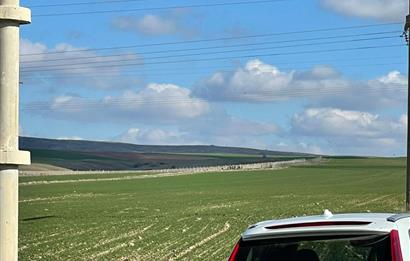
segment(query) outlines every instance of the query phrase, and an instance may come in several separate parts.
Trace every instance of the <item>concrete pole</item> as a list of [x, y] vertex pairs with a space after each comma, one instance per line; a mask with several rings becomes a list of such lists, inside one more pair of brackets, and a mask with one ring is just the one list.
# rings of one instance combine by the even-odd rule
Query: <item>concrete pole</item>
[[19, 28], [20, 24], [30, 23], [31, 18], [31, 14], [29, 9], [19, 7], [19, 0], [0, 0], [0, 261], [17, 261], [18, 253], [18, 165], [30, 164], [30, 154], [27, 152], [19, 151], [18, 138], [19, 125], [18, 120], [19, 98]]

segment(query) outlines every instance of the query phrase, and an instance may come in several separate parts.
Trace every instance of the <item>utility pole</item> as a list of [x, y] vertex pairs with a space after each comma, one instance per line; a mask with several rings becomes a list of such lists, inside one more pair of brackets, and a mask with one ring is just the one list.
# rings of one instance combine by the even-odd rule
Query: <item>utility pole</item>
[[0, 0], [0, 261], [17, 261], [18, 255], [18, 166], [23, 165], [30, 164], [30, 156], [29, 152], [19, 151], [18, 140], [19, 120], [18, 122], [19, 98], [19, 26], [22, 24], [27, 24], [31, 22], [31, 14], [30, 9], [19, 7], [19, 0]]
[[[407, 131], [407, 159], [406, 180], [406, 211], [410, 211], [410, 131], [409, 124], [408, 122]], [[409, 119], [410, 107], [410, 48], [409, 46], [408, 54], [409, 58], [408, 63], [409, 61], [408, 68], [408, 95], [407, 106], [408, 104], [407, 112], [407, 116]], [[409, 13], [406, 18], [406, 21], [404, 29], [404, 33], [408, 47], [409, 45], [409, 41], [410, 19], [410, 0], [409, 1]]]

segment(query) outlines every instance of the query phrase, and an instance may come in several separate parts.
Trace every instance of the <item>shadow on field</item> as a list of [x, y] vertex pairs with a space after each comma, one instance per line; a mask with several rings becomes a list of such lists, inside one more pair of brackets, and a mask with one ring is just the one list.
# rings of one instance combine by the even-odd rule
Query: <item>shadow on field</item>
[[51, 215], [47, 215], [49, 216], [44, 216], [34, 217], [22, 219], [22, 221], [33, 221], [52, 218], [56, 218], [59, 216]]

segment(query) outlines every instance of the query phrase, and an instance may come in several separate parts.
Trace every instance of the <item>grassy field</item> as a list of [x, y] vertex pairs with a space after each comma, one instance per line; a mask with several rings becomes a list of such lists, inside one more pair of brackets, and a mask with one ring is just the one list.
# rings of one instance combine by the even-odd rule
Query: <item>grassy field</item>
[[[30, 185], [20, 185], [19, 260], [225, 260], [242, 231], [250, 224], [262, 220], [309, 214], [320, 214], [326, 207], [335, 212], [398, 212], [403, 210], [404, 202], [405, 159], [332, 159], [328, 162], [320, 165], [302, 166], [272, 171], [234, 172], [200, 174], [185, 176], [129, 180]], [[38, 177], [34, 178], [24, 177], [20, 182], [39, 181]], [[78, 176], [65, 177], [72, 180]]]
[[[246, 154], [214, 153], [149, 153], [127, 152], [81, 152], [71, 151], [43, 150], [35, 149], [31, 150], [32, 162], [41, 165], [39, 166], [28, 166], [21, 168], [24, 170], [36, 170], [43, 164], [52, 165], [50, 166], [45, 166], [45, 170], [52, 166], [75, 170], [81, 170], [85, 171], [92, 170], [149, 170], [168, 169], [192, 167], [215, 166], [227, 165], [248, 164], [263, 162], [283, 161], [288, 160], [299, 159], [300, 156], [290, 154], [280, 153], [274, 156], [269, 156]], [[309, 158], [309, 156], [303, 158]]]

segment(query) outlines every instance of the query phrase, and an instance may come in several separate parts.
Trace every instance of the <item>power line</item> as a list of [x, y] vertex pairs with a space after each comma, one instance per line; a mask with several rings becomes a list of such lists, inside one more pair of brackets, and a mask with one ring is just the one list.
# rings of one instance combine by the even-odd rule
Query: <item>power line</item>
[[[267, 50], [287, 48], [309, 46], [319, 46], [323, 45], [344, 43], [365, 41], [398, 38], [398, 36], [391, 36], [387, 37], [378, 37], [359, 39], [348, 40], [334, 41], [318, 43], [312, 43], [291, 45], [279, 46], [267, 47], [263, 47], [248, 49], [230, 50], [226, 50], [210, 52], [195, 53], [187, 54], [177, 54], [163, 56], [145, 57], [144, 56], [144, 60], [151, 60], [171, 58], [185, 57], [198, 56], [210, 55], [231, 53], [235, 53], [246, 52]], [[141, 60], [141, 57], [133, 58], [109, 61], [105, 60], [99, 61], [93, 61], [77, 63], [59, 64], [54, 65], [32, 66], [24, 67], [24, 69], [41, 68], [58, 68], [67, 67], [71, 68], [73, 66], [81, 65], [106, 64], [108, 63], [129, 62]], [[114, 63], [110, 65], [115, 65]]]
[[130, 9], [108, 10], [92, 11], [76, 12], [56, 13], [34, 14], [33, 17], [40, 17], [61, 16], [84, 15], [100, 14], [109, 13], [135, 12], [146, 11], [154, 11], [174, 9], [197, 8], [211, 7], [230, 6], [248, 5], [255, 4], [259, 4], [276, 3], [289, 1], [291, 0], [258, 0], [256, 1], [249, 1], [233, 2], [229, 2], [209, 4], [198, 4], [190, 5], [174, 6], [158, 7], [144, 8]]
[[[331, 52], [354, 51], [376, 49], [383, 48], [387, 48], [400, 47], [407, 46], [404, 44], [398, 44], [394, 45], [385, 45], [367, 46], [363, 46], [351, 48], [341, 48], [321, 50], [298, 51], [294, 52], [278, 53], [266, 53], [247, 55], [239, 56], [221, 57], [198, 59], [191, 59], [170, 61], [148, 62], [140, 63], [120, 64], [114, 66], [118, 67], [123, 67], [141, 65], [167, 64], [179, 63], [194, 62], [214, 61], [223, 60], [237, 59], [242, 58], [255, 58], [262, 57], [281, 56], [303, 54], [326, 53]], [[54, 68], [35, 70], [21, 70], [21, 72], [30, 72], [53, 71], [90, 69], [89, 65], [85, 67], [78, 67]], [[91, 67], [92, 68], [98, 68], [111, 67], [114, 65], [98, 65]]]
[[[42, 80], [48, 79], [53, 80], [64, 79], [68, 77], [71, 79], [75, 79], [90, 78], [95, 77], [102, 78], [121, 77], [119, 78], [130, 77], [145, 77], [144, 72], [137, 74], [125, 74], [101, 72], [100, 73], [75, 75], [76, 76], [60, 76], [58, 75], [46, 77], [26, 77], [22, 76], [21, 80], [25, 81], [29, 80], [33, 80], [37, 79]], [[148, 76], [163, 76], [186, 75], [202, 75], [206, 73], [211, 73], [208, 71], [183, 71], [171, 72], [167, 71], [162, 73], [148, 73]], [[405, 65], [405, 62], [397, 62], [393, 63], [380, 63], [347, 65], [343, 65], [343, 68], [372, 67], [384, 66], [393, 65]], [[312, 67], [290, 67], [286, 68], [279, 68], [282, 70], [298, 70], [309, 69]], [[219, 73], [224, 69], [234, 69], [231, 67], [217, 67]], [[260, 72], [270, 72], [268, 71], [262, 71]], [[226, 70], [222, 72], [227, 72]]]
[[[275, 62], [274, 66], [282, 65], [286, 65], [303, 64], [310, 65], [325, 64], [329, 62], [341, 62], [346, 61], [350, 62], [355, 61], [364, 61], [392, 59], [399, 59], [404, 58], [401, 56], [373, 56], [369, 57], [343, 58], [322, 59], [304, 60], [295, 60], [291, 62]], [[98, 72], [82, 72], [80, 73], [72, 71], [65, 71], [64, 75], [92, 75], [96, 76], [101, 75], [106, 75], [107, 73], [111, 73], [115, 75], [123, 75], [123, 73], [135, 73], [135, 70], [121, 70], [109, 68], [101, 68]], [[172, 72], [176, 70], [186, 70], [186, 67], [175, 68], [173, 65], [172, 70], [165, 70], [164, 68], [158, 69], [160, 68], [143, 68], [137, 70], [140, 73], [165, 72], [164, 71]], [[239, 66], [243, 67], [243, 64], [232, 64], [231, 66], [227, 66], [223, 67], [219, 66], [201, 66], [200, 69], [210, 69], [214, 70], [227, 69], [234, 69]], [[23, 72], [20, 77], [28, 77]], [[42, 76], [41, 79], [45, 79]]]
[[[24, 106], [23, 105], [23, 110], [49, 110], [59, 108], [67, 110], [68, 109], [78, 110], [82, 106], [90, 106], [85, 109], [94, 109], [89, 107], [95, 106], [95, 109], [101, 109], [101, 106], [126, 105], [142, 105], [155, 106], [159, 105], [189, 103], [207, 102], [206, 99], [197, 97], [183, 98], [176, 96], [168, 96], [166, 99], [161, 97], [148, 99], [144, 97], [124, 98], [114, 98], [110, 100], [92, 100], [92, 98], [76, 98], [76, 100], [66, 102], [57, 106], [50, 108], [53, 105], [49, 102], [33, 102]], [[316, 90], [312, 91], [311, 89], [291, 90], [272, 90], [260, 91], [257, 93], [251, 93], [243, 92], [238, 94], [238, 96], [233, 98], [239, 101], [244, 99], [255, 98], [260, 98], [261, 102], [268, 102], [276, 99], [291, 98], [300, 98], [312, 96], [317, 97], [328, 95], [340, 94], [345, 95], [351, 95], [345, 91], [352, 88], [344, 86], [336, 86], [329, 88]], [[378, 86], [368, 85], [365, 87], [356, 88], [355, 91], [359, 91], [367, 93], [378, 92], [383, 89]], [[393, 87], [397, 91], [405, 93], [407, 90], [405, 84], [389, 84], [389, 87]]]
[[[339, 61], [337, 62], [349, 61], [347, 62], [356, 61], [366, 61], [375, 60], [396, 59], [400, 59], [404, 57], [400, 56], [372, 56], [370, 57], [365, 57], [343, 58], [320, 59], [306, 60], [297, 60], [290, 62], [280, 62], [276, 61], [274, 65], [282, 65], [305, 64], [312, 64], [310, 63], [319, 64], [323, 64], [328, 62], [332, 62]], [[137, 70], [140, 72], [164, 71], [164, 68], [158, 69], [154, 69], [142, 68]], [[201, 66], [200, 69], [222, 69], [221, 66]], [[112, 70], [112, 68], [108, 68], [98, 72], [104, 73], [109, 72], [120, 72], [117, 70]], [[177, 70], [186, 70], [186, 67], [179, 67], [181, 68], [172, 67], [172, 71]], [[243, 66], [243, 64], [237, 64], [237, 63], [225, 68], [232, 69], [232, 66], [239, 66], [237, 65]], [[121, 70], [121, 72], [134, 72], [134, 70]], [[67, 73], [69, 72], [64, 72]]]
[[[23, 106], [23, 111], [54, 111], [57, 109], [68, 111], [72, 110], [76, 111], [99, 110], [106, 108], [109, 106], [117, 106], [121, 105], [129, 107], [122, 110], [133, 110], [132, 105], [138, 106], [142, 105], [155, 107], [159, 105], [187, 104], [192, 103], [207, 102], [207, 100], [198, 98], [185, 99], [181, 99], [155, 100], [139, 98], [139, 99], [124, 101], [125, 100], [118, 101], [110, 100], [110, 102], [97, 101], [92, 103], [88, 101], [83, 101], [79, 100], [58, 105], [58, 107], [47, 102], [27, 105]], [[229, 100], [235, 100], [239, 102], [253, 102], [266, 103], [286, 99], [295, 98], [316, 97], [318, 98], [322, 96], [333, 95], [346, 95], [346, 89], [338, 89], [340, 90], [324, 91], [316, 91], [312, 92], [312, 90], [301, 92], [295, 92], [291, 93], [285, 92], [279, 92], [274, 96], [269, 97], [268, 94], [261, 92], [257, 94], [246, 94], [234, 96]], [[368, 90], [364, 90], [366, 94], [372, 94], [377, 93], [381, 90], [374, 90], [370, 89]], [[408, 92], [404, 89], [397, 89], [396, 91], [404, 94]], [[220, 102], [225, 100], [221, 99], [220, 100], [216, 100], [213, 102]], [[86, 106], [86, 108], [80, 108]]]
[[92, 51], [99, 51], [110, 50], [125, 49], [141, 47], [149, 47], [171, 45], [189, 44], [198, 43], [210, 42], [217, 41], [223, 41], [243, 39], [255, 38], [275, 36], [279, 36], [288, 35], [309, 33], [341, 31], [345, 30], [362, 29], [375, 27], [379, 27], [396, 25], [400, 25], [403, 23], [394, 22], [396, 23], [385, 23], [361, 25], [344, 27], [333, 27], [312, 29], [295, 31], [282, 32], [263, 34], [248, 35], [244, 36], [226, 37], [212, 38], [195, 40], [181, 41], [170, 42], [154, 43], [143, 44], [123, 46], [106, 47], [96, 48], [91, 48], [75, 50], [54, 51], [50, 52], [29, 53], [25, 54], [21, 54], [20, 56], [25, 56], [46, 55], [66, 53], [78, 53]]
[[74, 6], [89, 5], [100, 5], [116, 3], [124, 3], [135, 2], [139, 2], [148, 1], [146, 0], [110, 0], [108, 1], [101, 1], [85, 2], [71, 3], [67, 3], [40, 5], [29, 5], [30, 8], [39, 8], [58, 7]]
[[[302, 42], [320, 40], [334, 39], [343, 38], [363, 36], [377, 35], [381, 35], [395, 33], [401, 33], [401, 31], [386, 31], [384, 32], [380, 32], [361, 34], [340, 35], [336, 36], [318, 37], [313, 38], [297, 39], [277, 41], [264, 42], [241, 44], [229, 45], [217, 46], [199, 47], [195, 48], [175, 49], [164, 50], [158, 51], [142, 52], [138, 52], [137, 55], [141, 55], [163, 53], [179, 52], [188, 51], [209, 50], [213, 49], [228, 48], [249, 46], [253, 46], [273, 44], [279, 43], [298, 42]], [[63, 61], [74, 60], [97, 59], [103, 58], [128, 56], [132, 54], [129, 53], [124, 53], [120, 54], [102, 55], [96, 56], [74, 57], [59, 58], [53, 59], [34, 60], [30, 61], [21, 61], [21, 64], [45, 62]]]

